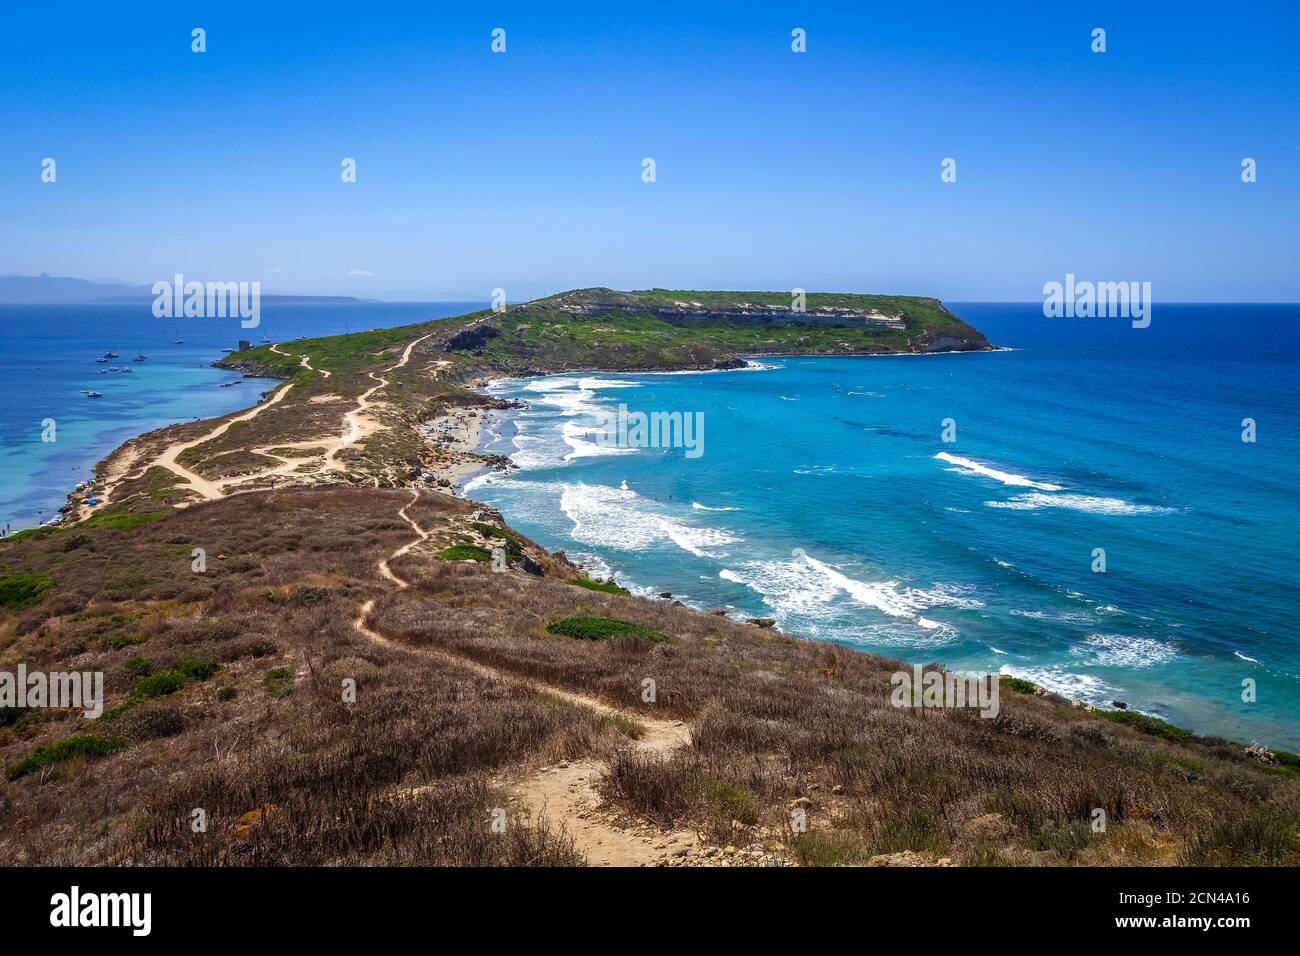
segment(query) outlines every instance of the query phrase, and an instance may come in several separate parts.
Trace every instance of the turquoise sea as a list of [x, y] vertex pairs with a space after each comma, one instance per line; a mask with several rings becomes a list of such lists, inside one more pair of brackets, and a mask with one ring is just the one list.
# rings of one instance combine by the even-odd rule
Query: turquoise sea
[[[1161, 305], [1146, 330], [1119, 319], [1046, 319], [1039, 304], [957, 304], [949, 307], [1010, 352], [956, 355], [766, 360], [767, 369], [727, 373], [559, 376], [496, 383], [493, 393], [528, 401], [528, 410], [495, 416], [484, 435], [487, 449], [511, 455], [519, 471], [474, 479], [468, 493], [500, 508], [512, 525], [644, 594], [667, 592], [696, 607], [727, 606], [735, 616], [772, 617], [787, 631], [905, 659], [1022, 676], [1070, 696], [1107, 706], [1117, 701], [1201, 732], [1300, 751], [1300, 555], [1300, 344], [1300, 307], [1289, 305]], [[622, 449], [601, 445], [602, 413], [621, 404], [633, 411], [681, 411], [704, 416], [703, 454], [690, 458], [684, 449]], [[1254, 419], [1256, 441], [1242, 441], [1244, 419]], [[942, 441], [944, 419], [955, 422], [955, 442]], [[1255, 700], [1243, 701], [1244, 681], [1254, 682]]]
[[[254, 405], [275, 381], [249, 378], [210, 367], [225, 349], [237, 348], [239, 339], [281, 341], [401, 325], [468, 312], [479, 306], [467, 303], [263, 303], [259, 328], [243, 329], [236, 319], [159, 319], [153, 316], [151, 302], [99, 305], [0, 305], [0, 396], [0, 527], [26, 528], [55, 517], [75, 483], [91, 476], [95, 464], [125, 440], [146, 431], [189, 419], [217, 416]], [[102, 364], [95, 360], [111, 350], [120, 355]], [[86, 398], [82, 389], [98, 390], [103, 398]], [[54, 420], [53, 442], [42, 440], [51, 434], [44, 422]], [[143, 362], [131, 361], [138, 353], [147, 356]]]

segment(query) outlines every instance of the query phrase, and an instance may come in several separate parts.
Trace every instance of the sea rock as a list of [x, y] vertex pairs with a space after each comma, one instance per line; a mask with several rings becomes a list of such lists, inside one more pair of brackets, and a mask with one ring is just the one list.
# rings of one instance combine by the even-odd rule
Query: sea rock
[[1112, 702], [1113, 706], [1120, 710], [1127, 710], [1128, 706], [1126, 702], [1116, 700]]
[[672, 593], [668, 591], [659, 592], [658, 597], [666, 599], [672, 598]]

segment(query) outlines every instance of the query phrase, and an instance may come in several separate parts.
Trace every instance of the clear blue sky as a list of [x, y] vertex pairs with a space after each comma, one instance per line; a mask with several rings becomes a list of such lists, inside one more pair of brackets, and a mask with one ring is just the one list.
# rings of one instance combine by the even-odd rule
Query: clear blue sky
[[[7, 4], [0, 27], [0, 273], [41, 273], [152, 282], [180, 271], [200, 280], [261, 279], [265, 291], [345, 293], [389, 298], [485, 298], [499, 286], [514, 300], [579, 286], [845, 290], [933, 294], [948, 299], [1040, 299], [1042, 283], [1075, 272], [1080, 278], [1152, 281], [1155, 300], [1300, 301], [1300, 11], [1297, 2], [1225, 3], [643, 3], [539, 4], [232, 3]], [[358, 183], [340, 183], [342, 158], [357, 159]], [[209, 52], [190, 52], [190, 30], [205, 27]], [[40, 183], [40, 161], [56, 158], [58, 183]], [[957, 159], [957, 183], [939, 182], [942, 158]], [[808, 53], [790, 52], [792, 28], [807, 29]], [[1240, 161], [1257, 159], [1259, 182], [1241, 183]], [[507, 29], [507, 53], [490, 53], [492, 28]], [[1108, 53], [1090, 52], [1092, 28], [1106, 28]], [[657, 183], [641, 182], [641, 158], [657, 160]]]

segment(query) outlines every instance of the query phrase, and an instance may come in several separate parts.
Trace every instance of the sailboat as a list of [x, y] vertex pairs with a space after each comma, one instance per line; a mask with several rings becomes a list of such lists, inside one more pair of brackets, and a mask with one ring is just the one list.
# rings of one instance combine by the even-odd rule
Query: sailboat
[[119, 353], [115, 350], [112, 350], [104, 354], [106, 358], [114, 358], [119, 357]]
[[174, 344], [183, 344], [184, 340], [179, 337], [178, 332], [173, 332], [178, 336], [174, 340]]
[[145, 361], [146, 357], [139, 349], [137, 355], [133, 359], [133, 361], [138, 362]]

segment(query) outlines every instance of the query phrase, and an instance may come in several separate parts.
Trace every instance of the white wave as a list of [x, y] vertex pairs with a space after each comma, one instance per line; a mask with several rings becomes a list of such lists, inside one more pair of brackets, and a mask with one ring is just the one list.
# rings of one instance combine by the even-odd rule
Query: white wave
[[935, 454], [934, 458], [955, 465], [960, 474], [981, 476], [995, 480], [1009, 486], [1036, 488], [1042, 491], [1063, 491], [1062, 486], [1035, 481], [1024, 476], [999, 470], [969, 459], [953, 455], [945, 452]]
[[1173, 513], [1176, 509], [1160, 506], [1136, 504], [1119, 499], [1075, 494], [1063, 494], [1053, 495], [1037, 493], [1026, 493], [1005, 501], [985, 501], [985, 506], [993, 508], [1028, 511], [1049, 508], [1061, 508], [1097, 514], [1116, 516], [1131, 516], [1145, 514], [1162, 514]]
[[627, 551], [638, 551], [669, 542], [698, 557], [722, 557], [726, 554], [710, 550], [737, 542], [739, 538], [725, 529], [693, 527], [656, 512], [653, 505], [629, 489], [578, 483], [562, 485], [560, 508], [573, 524], [571, 535], [574, 540], [597, 547], [610, 547]]
[[1091, 703], [1108, 705], [1119, 692], [1114, 688], [1095, 676], [1068, 671], [1059, 665], [1044, 667], [1025, 667], [1005, 664], [999, 670], [999, 674], [1025, 679], [1067, 698], [1080, 699]]
[[993, 653], [1006, 656], [1008, 652], [997, 648], [989, 644], [989, 648]]
[[1246, 655], [1238, 651], [1233, 650], [1233, 654], [1240, 659], [1248, 662], [1259, 663], [1258, 659]]
[[586, 377], [578, 380], [578, 388], [582, 390], [591, 390], [633, 388], [642, 387], [642, 383], [629, 380], [621, 380], [603, 379], [595, 377]]
[[597, 428], [586, 428], [573, 421], [564, 422], [561, 434], [564, 441], [571, 449], [562, 459], [568, 461], [580, 458], [597, 457], [630, 453], [635, 453], [637, 449], [632, 447], [622, 447], [606, 443], [589, 441], [580, 436], [590, 435], [601, 436], [607, 434], [604, 430]]
[[691, 508], [695, 510], [721, 512], [736, 511], [740, 509], [735, 507], [725, 506], [712, 507], [701, 504], [697, 502], [692, 502]]
[[1180, 656], [1177, 648], [1170, 644], [1148, 638], [1114, 634], [1093, 634], [1082, 644], [1071, 648], [1071, 654], [1078, 657], [1090, 656], [1089, 663], [1099, 666], [1134, 668], [1143, 668], [1169, 662]]
[[907, 621], [933, 633], [934, 637], [945, 640], [957, 633], [951, 626], [924, 617], [920, 612], [932, 607], [970, 607], [983, 605], [959, 592], [942, 586], [929, 590], [901, 586], [897, 580], [865, 581], [850, 578], [835, 568], [803, 553], [788, 561], [751, 561], [740, 565], [740, 572], [726, 567], [718, 574], [722, 579], [746, 586], [760, 595], [766, 605], [781, 615], [816, 621], [842, 620], [844, 608], [835, 606], [841, 594], [854, 603], [872, 608], [891, 618]]

